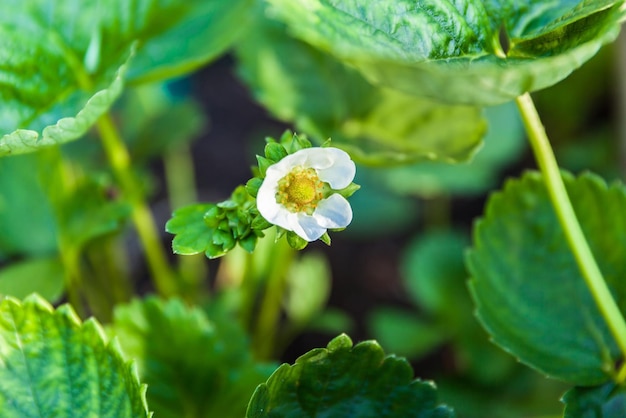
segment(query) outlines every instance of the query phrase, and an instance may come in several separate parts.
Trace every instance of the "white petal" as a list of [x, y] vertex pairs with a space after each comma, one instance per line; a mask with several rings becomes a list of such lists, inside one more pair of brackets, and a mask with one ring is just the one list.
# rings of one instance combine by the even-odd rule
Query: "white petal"
[[307, 153], [302, 152], [309, 149], [304, 149], [292, 154], [286, 156], [276, 163], [270, 166], [266, 171], [266, 176], [278, 177], [278, 181], [294, 169], [293, 168], [297, 166], [309, 166], [306, 164], [307, 160]]
[[317, 207], [313, 214], [313, 216], [321, 227], [328, 228], [343, 228], [349, 225], [352, 220], [353, 214], [349, 203], [344, 197], [338, 194], [334, 194], [329, 197], [319, 202]]
[[286, 215], [290, 212], [281, 205], [277, 203], [276, 199], [277, 187], [277, 181], [273, 181], [266, 177], [263, 182], [257, 194], [256, 203], [260, 214], [270, 223], [283, 227], [287, 224]]
[[310, 242], [317, 240], [326, 232], [326, 228], [319, 225], [315, 217], [303, 213], [294, 214], [295, 216], [290, 218], [291, 223], [291, 228], [286, 228], [294, 232], [302, 238]]
[[319, 150], [325, 150], [325, 156], [333, 162], [327, 167], [315, 167], [319, 177], [323, 181], [330, 184], [331, 188], [338, 190], [347, 187], [353, 180], [356, 173], [356, 168], [355, 163], [351, 160], [349, 155], [345, 151], [335, 148], [319, 148]]

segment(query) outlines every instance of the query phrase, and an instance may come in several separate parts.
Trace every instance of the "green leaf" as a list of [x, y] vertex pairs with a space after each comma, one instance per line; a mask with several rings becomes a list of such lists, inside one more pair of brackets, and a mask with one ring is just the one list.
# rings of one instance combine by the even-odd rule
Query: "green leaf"
[[[148, 19], [150, 23], [137, 35], [143, 42], [130, 67], [128, 77], [134, 83], [167, 79], [187, 74], [219, 56], [244, 32], [249, 25], [253, 0], [189, 0], [182, 2], [173, 1], [161, 2], [153, 0], [143, 0], [144, 7], [149, 7]], [[127, 6], [128, 0], [115, 0]]]
[[123, 96], [116, 108], [119, 112], [122, 135], [128, 142], [134, 163], [177, 151], [181, 146], [190, 142], [198, 137], [208, 125], [207, 117], [198, 103], [187, 97], [181, 99], [173, 97], [167, 90], [166, 85], [158, 85], [151, 84], [140, 86], [131, 90]]
[[323, 255], [316, 253], [304, 253], [301, 258], [292, 262], [287, 273], [286, 282], [287, 286], [283, 303], [287, 315], [291, 321], [297, 324], [306, 324], [322, 311], [325, 306], [330, 295], [331, 281], [331, 274], [330, 267], [326, 259]]
[[354, 346], [347, 335], [340, 335], [331, 341], [326, 348], [312, 350], [297, 359], [294, 365], [284, 364], [278, 368], [266, 382], [257, 388], [248, 406], [246, 418], [276, 417], [293, 418], [324, 416], [329, 417], [399, 417], [442, 418], [455, 416], [447, 406], [437, 404], [437, 396], [434, 384], [413, 378], [413, 370], [405, 359], [385, 355], [380, 346], [374, 341], [365, 341]]
[[[213, 58], [230, 44], [245, 25], [245, 17], [252, 0], [238, 0], [225, 3], [218, 0], [206, 1], [198, 0], [185, 2], [148, 0], [108, 0], [76, 6], [74, 0], [58, 0], [52, 3], [42, 0], [12, 0], [4, 4], [0, 25], [0, 48], [3, 52], [3, 80], [0, 89], [3, 106], [0, 110], [0, 155], [24, 153], [46, 146], [67, 142], [78, 138], [84, 134], [121, 94], [124, 80], [127, 76], [137, 82], [181, 75], [194, 69]], [[135, 59], [128, 63], [136, 51]]]
[[175, 210], [171, 219], [167, 222], [165, 228], [168, 233], [175, 234], [172, 244], [173, 253], [184, 255], [189, 255], [201, 253], [207, 251], [211, 245], [212, 241], [212, 233], [210, 228], [205, 222], [205, 215], [209, 209], [216, 207], [214, 204], [197, 204], [188, 206]]
[[57, 302], [63, 294], [65, 286], [65, 274], [63, 266], [58, 257], [48, 257], [46, 258], [32, 258], [14, 263], [7, 266], [0, 270], [0, 295], [10, 296], [21, 299], [33, 293], [37, 293], [52, 303]]
[[576, 387], [570, 390], [563, 396], [562, 400], [565, 405], [564, 418], [620, 418], [626, 416], [626, 390], [623, 386], [619, 386], [612, 382], [596, 387]]
[[419, 319], [416, 315], [402, 310], [390, 308], [381, 308], [373, 312], [368, 320], [368, 324], [377, 340], [390, 351], [394, 352], [395, 354], [412, 358], [420, 358], [444, 342], [448, 337], [445, 331], [437, 324]]
[[478, 150], [470, 161], [453, 164], [426, 161], [407, 166], [389, 168], [378, 176], [380, 182], [395, 192], [404, 195], [417, 195], [427, 197], [452, 194], [465, 196], [483, 193], [496, 187], [500, 178], [502, 170], [523, 155], [526, 144], [523, 127], [517, 107], [512, 103], [486, 108], [482, 111], [487, 120], [488, 130], [483, 139], [483, 146]]
[[0, 159], [0, 232], [0, 252], [9, 255], [20, 255], [47, 256], [57, 251], [57, 230], [54, 212], [38, 177], [38, 158], [33, 155], [24, 155], [11, 158]]
[[[363, 7], [361, 2], [356, 0], [331, 1], [325, 0], [269, 0], [295, 35], [320, 49], [328, 51], [357, 68], [371, 81], [421, 96], [426, 96], [453, 103], [482, 104], [490, 105], [506, 102], [523, 93], [547, 87], [561, 80], [595, 54], [602, 45], [612, 41], [619, 32], [619, 21], [624, 18], [623, 1], [599, 0], [558, 0], [550, 3], [503, 0], [424, 1], [417, 4], [409, 0], [376, 0]], [[507, 38], [507, 45], [500, 46], [500, 36]]]
[[254, 363], [244, 332], [232, 321], [211, 321], [199, 308], [188, 308], [182, 301], [174, 299], [166, 302], [152, 297], [143, 301], [135, 300], [129, 304], [116, 307], [111, 331], [119, 337], [121, 345], [130, 356], [136, 358], [140, 376], [148, 385], [147, 398], [156, 415], [166, 418], [191, 417], [241, 417], [245, 412], [245, 404], [257, 385], [266, 379], [273, 370], [273, 366]]
[[67, 304], [55, 310], [46, 302], [35, 294], [21, 302], [8, 297], [0, 303], [0, 408], [3, 418], [39, 418], [55, 416], [74, 417], [122, 418], [150, 417], [145, 400], [145, 386], [140, 385], [133, 365], [124, 361], [115, 340], [107, 344], [101, 327], [95, 320], [91, 319], [82, 324], [72, 309]]
[[264, 151], [265, 157], [270, 160], [277, 162], [283, 158], [288, 155], [287, 151], [282, 144], [275, 142], [270, 142], [266, 144]]
[[432, 231], [420, 235], [408, 245], [402, 257], [401, 270], [406, 282], [408, 292], [412, 299], [429, 314], [446, 316], [453, 323], [463, 323], [463, 328], [467, 326], [467, 313], [472, 311], [472, 305], [464, 281], [466, 277], [466, 273], [463, 261], [463, 254], [468, 245], [468, 239], [461, 233], [450, 230]]
[[287, 242], [289, 243], [290, 247], [296, 250], [303, 250], [308, 245], [307, 241], [291, 231], [287, 231], [286, 236]]
[[[427, 342], [436, 338], [434, 328], [439, 329], [439, 338], [446, 341], [452, 349], [457, 371], [465, 377], [481, 384], [501, 384], [508, 380], [515, 364], [512, 358], [501, 351], [488, 340], [488, 336], [472, 314], [474, 308], [466, 284], [467, 275], [463, 262], [463, 256], [468, 243], [467, 237], [458, 231], [450, 230], [434, 230], [418, 235], [406, 248], [401, 259], [401, 272], [411, 298], [430, 321], [419, 319], [422, 328], [431, 327], [422, 331]], [[391, 325], [397, 329], [398, 337], [411, 341], [412, 335], [407, 332], [402, 333], [399, 319]], [[412, 328], [406, 323], [407, 330]]]
[[115, 200], [108, 197], [106, 188], [91, 179], [84, 179], [61, 204], [58, 221], [62, 235], [73, 247], [79, 249], [94, 239], [121, 229], [131, 212], [130, 207], [127, 203], [120, 200]]
[[[509, 181], [502, 192], [495, 193], [488, 202], [484, 219], [478, 222], [474, 230], [474, 246], [467, 256], [467, 265], [471, 274], [470, 288], [476, 305], [479, 318], [496, 343], [519, 358], [523, 362], [551, 376], [578, 385], [591, 385], [606, 382], [614, 373], [614, 367], [621, 355], [580, 273], [549, 200], [541, 175], [529, 172], [520, 180]], [[620, 183], [609, 186], [596, 176], [585, 174], [577, 178], [564, 173], [564, 181], [582, 228], [607, 283], [624, 313], [626, 297], [622, 284], [626, 254], [626, 227], [623, 216], [626, 211], [626, 190]]]
[[375, 165], [394, 164], [428, 160], [451, 162], [467, 160], [478, 147], [486, 126], [479, 108], [468, 106], [448, 106], [423, 98], [412, 97], [398, 92], [372, 86], [356, 71], [342, 64], [332, 57], [288, 36], [283, 26], [273, 21], [259, 21], [252, 34], [238, 45], [239, 73], [251, 87], [259, 101], [281, 119], [295, 122], [300, 130], [311, 133], [319, 143], [332, 136], [333, 146], [345, 149], [359, 162]]

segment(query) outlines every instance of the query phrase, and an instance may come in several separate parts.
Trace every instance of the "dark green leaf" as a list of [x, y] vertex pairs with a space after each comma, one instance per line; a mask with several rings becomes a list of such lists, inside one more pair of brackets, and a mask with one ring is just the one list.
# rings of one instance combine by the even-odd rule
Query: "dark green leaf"
[[[580, 273], [549, 200], [541, 176], [536, 173], [528, 173], [520, 180], [509, 181], [503, 191], [493, 195], [488, 202], [485, 218], [477, 223], [474, 232], [474, 247], [468, 255], [467, 264], [472, 276], [470, 286], [476, 305], [479, 318], [496, 343], [519, 358], [525, 363], [551, 376], [579, 385], [599, 384], [609, 380], [621, 355]], [[564, 181], [581, 225], [602, 272], [622, 311], [626, 310], [624, 288], [621, 284], [625, 273], [626, 243], [626, 190], [619, 183], [609, 186], [596, 176], [587, 173], [577, 178], [565, 173]]]
[[65, 305], [55, 310], [40, 297], [32, 296], [21, 303], [14, 299], [4, 299], [0, 304], [0, 409], [3, 418], [39, 418], [55, 416], [73, 417], [116, 418], [129, 418], [150, 417], [145, 400], [145, 387], [140, 386], [134, 367], [123, 360], [119, 348], [115, 342], [106, 344], [100, 325], [92, 319], [82, 324], [71, 308]]
[[392, 417], [405, 418], [409, 417], [432, 418], [454, 417], [453, 412], [446, 406], [437, 404], [437, 396], [434, 384], [413, 379], [413, 371], [406, 360], [392, 356], [386, 356], [380, 346], [374, 341], [362, 342], [353, 347], [352, 342], [347, 336], [341, 335], [330, 342], [327, 348], [313, 350], [297, 359], [294, 365], [282, 364], [266, 382], [258, 387], [251, 400], [246, 414], [246, 418], [279, 417], [283, 418], [330, 417], [376, 418]]
[[33, 293], [37, 293], [52, 303], [57, 302], [63, 294], [65, 286], [65, 273], [61, 262], [58, 257], [49, 257], [47, 258], [32, 258], [11, 264], [5, 267], [0, 270], [0, 295], [10, 296], [21, 299]]
[[577, 387], [570, 390], [563, 396], [562, 400], [565, 404], [564, 418], [621, 418], [626, 416], [626, 390], [623, 386], [619, 386], [612, 382], [596, 387]]
[[254, 362], [244, 334], [234, 321], [215, 322], [211, 320], [198, 308], [188, 308], [179, 300], [162, 301], [154, 297], [141, 301], [137, 300], [127, 305], [118, 306], [115, 310], [114, 319], [111, 331], [117, 335], [124, 350], [137, 360], [140, 376], [148, 385], [147, 399], [157, 415], [164, 418], [193, 417], [240, 417], [244, 415], [246, 403], [255, 387], [269, 376], [274, 367]]
[[288, 36], [280, 24], [267, 20], [258, 22], [258, 29], [237, 47], [241, 76], [251, 85], [258, 99], [281, 119], [295, 122], [299, 129], [314, 135], [319, 143], [332, 136], [332, 145], [348, 150], [357, 161], [372, 164], [404, 163], [425, 160], [456, 161], [465, 160], [477, 149], [486, 126], [478, 108], [467, 106], [447, 106], [422, 98], [416, 98], [397, 92], [372, 86], [356, 71], [337, 62], [334, 58]]
[[[596, 53], [600, 46], [613, 40], [619, 31], [619, 20], [624, 18], [624, 12], [619, 10], [623, 1], [599, 0], [561, 0], [550, 3], [503, 0], [424, 1], [417, 4], [410, 0], [374, 0], [364, 8], [359, 0], [330, 1], [326, 0], [270, 0], [295, 35], [319, 48], [330, 52], [359, 69], [369, 80], [414, 94], [432, 97], [452, 103], [491, 104], [506, 102], [523, 93], [547, 87], [561, 80]], [[500, 46], [501, 29], [509, 47]]]

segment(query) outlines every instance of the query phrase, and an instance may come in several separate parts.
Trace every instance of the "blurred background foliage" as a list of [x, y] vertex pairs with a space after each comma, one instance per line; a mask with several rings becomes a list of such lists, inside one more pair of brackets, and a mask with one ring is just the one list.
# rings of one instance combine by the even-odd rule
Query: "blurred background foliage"
[[[171, 324], [171, 316], [182, 316], [199, 330], [178, 344], [213, 344], [234, 311], [240, 321], [234, 338], [247, 363], [238, 365], [251, 380], [242, 380], [246, 392], [267, 374], [267, 361], [291, 361], [313, 347], [324, 346], [331, 336], [347, 331], [356, 341], [375, 337], [387, 352], [408, 357], [420, 377], [436, 380], [442, 401], [457, 408], [458, 417], [501, 417], [556, 416], [563, 409], [558, 400], [566, 388], [519, 364], [515, 358], [493, 345], [474, 317], [463, 259], [473, 220], [480, 215], [487, 192], [500, 187], [506, 178], [533, 167], [517, 111], [511, 103], [487, 108], [442, 105], [373, 86], [356, 71], [288, 35], [283, 25], [257, 14], [248, 31], [241, 34], [230, 53], [188, 77], [164, 83], [128, 88], [112, 111], [127, 144], [145, 195], [149, 196], [159, 225], [164, 225], [172, 210], [191, 202], [223, 200], [249, 177], [249, 168], [262, 150], [264, 136], [278, 137], [287, 127], [307, 134], [319, 144], [330, 136], [334, 144], [349, 151], [360, 164], [355, 182], [363, 187], [351, 199], [355, 220], [346, 232], [337, 236], [330, 250], [319, 242], [300, 255], [270, 236], [260, 242], [254, 255], [235, 250], [219, 261], [207, 261], [202, 257], [176, 258], [186, 293], [203, 307], [202, 312], [152, 301], [114, 309], [115, 304], [130, 300], [136, 288], [142, 295], [151, 291], [135, 234], [128, 229], [129, 211], [92, 131], [87, 139], [38, 153], [0, 159], [0, 294], [22, 297], [36, 290], [52, 302], [63, 302], [68, 265], [78, 265], [84, 298], [90, 302], [91, 313], [121, 333], [133, 326], [130, 315], [140, 311], [143, 334]], [[624, 161], [620, 161], [619, 120], [626, 116], [619, 106], [617, 58], [626, 50], [623, 42], [608, 46], [567, 80], [534, 95], [562, 167], [574, 172], [590, 169], [609, 180], [621, 177]], [[174, 373], [151, 365], [144, 354], [139, 354], [152, 373]], [[226, 401], [209, 411], [223, 417]], [[181, 410], [165, 399], [162, 411]], [[145, 341], [134, 341], [133, 348], [146, 350]], [[60, 257], [77, 257], [77, 263], [63, 263]], [[222, 389], [228, 375], [212, 382]], [[163, 233], [161, 240], [168, 246], [172, 237]], [[198, 363], [183, 364], [185, 374]], [[62, 170], [52, 162], [63, 159]]]

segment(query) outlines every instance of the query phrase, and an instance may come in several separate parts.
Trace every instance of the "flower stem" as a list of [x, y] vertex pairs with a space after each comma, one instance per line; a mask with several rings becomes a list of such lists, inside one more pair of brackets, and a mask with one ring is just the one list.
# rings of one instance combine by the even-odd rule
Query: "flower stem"
[[131, 204], [132, 212], [131, 216], [143, 247], [148, 264], [157, 292], [166, 298], [177, 293], [177, 282], [176, 277], [167, 260], [166, 254], [160, 242], [153, 216], [142, 194], [141, 189], [131, 170], [129, 152], [111, 118], [110, 114], [106, 113], [98, 120], [97, 125], [107, 157], [126, 197]]
[[[540, 169], [552, 203], [571, 250], [575, 258], [581, 273], [595, 301], [622, 353], [626, 358], [626, 323], [605, 281], [583, 233], [568, 196], [552, 149], [546, 133], [530, 95], [526, 93], [517, 98], [516, 102], [528, 135], [531, 146]], [[626, 374], [622, 370], [617, 377], [620, 382], [626, 380]]]

